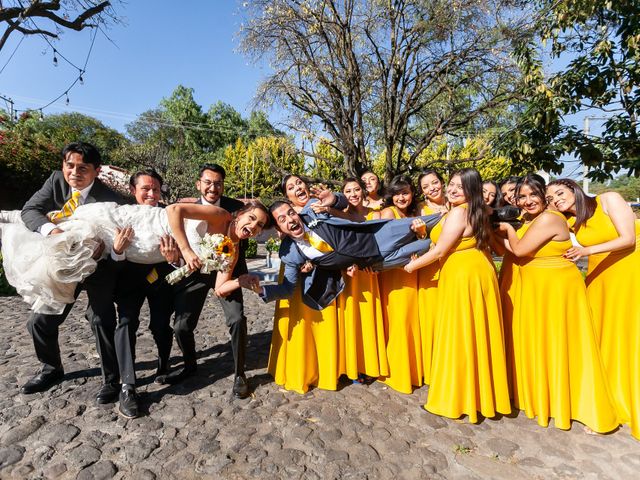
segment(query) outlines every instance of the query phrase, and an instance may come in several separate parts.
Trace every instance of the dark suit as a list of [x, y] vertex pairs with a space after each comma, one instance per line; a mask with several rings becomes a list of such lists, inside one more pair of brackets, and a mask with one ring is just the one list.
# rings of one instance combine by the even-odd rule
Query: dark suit
[[[300, 213], [300, 218], [309, 230], [313, 230], [327, 243], [332, 247], [333, 251], [311, 260], [315, 267], [309, 274], [302, 274], [302, 300], [309, 307], [318, 310], [325, 308], [341, 293], [344, 287], [344, 282], [340, 271], [354, 264], [362, 268], [369, 267], [380, 270], [403, 266], [411, 259], [412, 254], [421, 254], [427, 251], [430, 245], [430, 239], [418, 240], [410, 228], [414, 218], [409, 218], [394, 220], [373, 220], [365, 222], [355, 222], [322, 214], [316, 214], [310, 207], [317, 199], [309, 202]], [[301, 276], [300, 267], [308, 260], [292, 238], [288, 237], [282, 241], [279, 253], [281, 259], [285, 266], [283, 282], [278, 285], [265, 285], [263, 300], [270, 301], [279, 298], [285, 298], [291, 295]], [[440, 215], [420, 216], [430, 228], [439, 220]], [[347, 205], [344, 196], [337, 194], [336, 208], [342, 208]]]
[[[146, 297], [148, 302], [150, 314], [149, 328], [156, 344], [158, 352], [158, 372], [167, 373], [173, 337], [173, 331], [170, 325], [170, 319], [173, 312], [173, 289], [165, 280], [166, 275], [173, 271], [172, 267], [165, 262], [152, 265], [138, 264], [127, 261], [123, 261], [118, 274], [115, 296], [118, 316], [117, 336], [120, 329], [127, 329], [128, 338], [133, 361], [135, 357], [136, 332], [139, 326], [139, 317], [141, 308]], [[150, 283], [147, 277], [155, 269], [157, 279]]]
[[[38, 231], [40, 227], [49, 222], [46, 214], [55, 210], [60, 210], [71, 197], [72, 189], [65, 180], [61, 171], [56, 171], [46, 180], [44, 184], [25, 204], [22, 211], [22, 218], [27, 228], [33, 231]], [[27, 324], [29, 332], [32, 336], [37, 357], [43, 364], [42, 372], [50, 372], [63, 369], [58, 341], [58, 334], [59, 326], [65, 320], [73, 305], [69, 303], [60, 315], [51, 315], [32, 313]], [[85, 280], [76, 290], [76, 298], [82, 288], [86, 289], [95, 318], [94, 324], [98, 323], [107, 318], [115, 318], [115, 311], [109, 289], [105, 291], [104, 286], [112, 284], [114, 277], [114, 270], [104, 261], [100, 261], [97, 270]], [[84, 203], [107, 202], [125, 203], [123, 198], [96, 179]]]
[[[196, 354], [194, 332], [208, 292], [215, 285], [216, 273], [206, 274], [196, 272], [174, 285], [174, 306], [175, 310], [174, 331], [177, 343], [183, 354], [184, 363], [186, 368], [196, 368]], [[247, 341], [247, 326], [244, 311], [242, 289], [237, 289], [226, 297], [219, 299], [225, 315], [225, 322], [229, 328], [236, 375], [244, 375], [246, 345]], [[243, 239], [239, 246], [239, 257], [232, 273], [233, 278], [248, 272], [245, 256], [247, 241]], [[220, 200], [220, 207], [230, 212], [236, 211], [244, 205], [241, 201], [222, 196]], [[197, 203], [202, 203], [200, 199]]]

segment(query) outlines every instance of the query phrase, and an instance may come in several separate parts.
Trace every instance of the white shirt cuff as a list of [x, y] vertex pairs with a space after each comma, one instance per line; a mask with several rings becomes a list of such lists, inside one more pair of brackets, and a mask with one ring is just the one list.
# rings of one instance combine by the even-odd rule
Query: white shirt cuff
[[118, 262], [126, 260], [126, 255], [124, 252], [121, 254], [117, 254], [112, 247], [111, 252], [111, 257], [114, 261]]
[[49, 222], [44, 224], [39, 227], [39, 233], [40, 233], [44, 236], [48, 236], [51, 232], [53, 229], [57, 228], [56, 224], [52, 223]]

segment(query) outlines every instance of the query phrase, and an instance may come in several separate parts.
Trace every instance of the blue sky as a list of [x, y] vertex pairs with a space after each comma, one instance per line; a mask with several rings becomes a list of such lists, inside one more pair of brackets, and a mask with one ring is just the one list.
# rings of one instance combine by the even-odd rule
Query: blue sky
[[[64, 97], [47, 109], [44, 113], [59, 113], [65, 111], [77, 111], [91, 115], [120, 131], [141, 112], [156, 107], [163, 97], [168, 97], [178, 84], [194, 88], [196, 101], [206, 109], [219, 100], [234, 106], [243, 116], [248, 116], [259, 81], [267, 74], [258, 67], [249, 64], [249, 60], [236, 50], [238, 45], [237, 33], [241, 23], [241, 4], [233, 0], [185, 2], [180, 4], [150, 0], [133, 0], [118, 7], [126, 25], [116, 25], [106, 32], [114, 43], [98, 32], [84, 76], [84, 85], [76, 84], [69, 93], [70, 104], [66, 106]], [[19, 110], [39, 108], [65, 91], [78, 75], [78, 70], [70, 66], [58, 55], [58, 67], [53, 64], [53, 52], [41, 37], [31, 36], [24, 39], [0, 76], [0, 95], [11, 97]], [[84, 63], [91, 43], [92, 31], [87, 30], [80, 32], [65, 31], [55, 45], [59, 52], [81, 68]], [[0, 51], [0, 70], [5, 65], [21, 37], [17, 35]]]

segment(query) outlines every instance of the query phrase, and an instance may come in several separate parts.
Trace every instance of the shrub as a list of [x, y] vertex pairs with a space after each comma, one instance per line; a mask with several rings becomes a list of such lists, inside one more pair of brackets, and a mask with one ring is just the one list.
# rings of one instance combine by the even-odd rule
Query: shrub
[[245, 257], [248, 258], [255, 258], [257, 255], [257, 250], [258, 244], [256, 239], [254, 238], [249, 238], [248, 241], [247, 247], [245, 250]]
[[266, 241], [265, 246], [268, 252], [272, 253], [276, 253], [278, 252], [280, 247], [281, 241], [279, 238], [275, 237], [271, 237]]

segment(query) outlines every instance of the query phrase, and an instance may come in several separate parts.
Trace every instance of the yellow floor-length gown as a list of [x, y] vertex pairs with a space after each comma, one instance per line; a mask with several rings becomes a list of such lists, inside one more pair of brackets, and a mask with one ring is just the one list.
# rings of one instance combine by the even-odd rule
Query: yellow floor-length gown
[[[517, 297], [513, 298], [514, 312], [513, 329], [516, 397], [515, 406], [531, 418], [537, 417], [538, 424], [546, 427], [552, 417], [557, 428], [570, 429], [572, 420], [579, 421], [598, 433], [612, 431], [618, 424], [595, 335], [584, 284], [578, 268], [561, 255], [572, 246], [570, 239], [563, 241], [548, 241], [531, 256], [521, 258], [519, 270], [519, 285]], [[518, 230], [517, 234], [521, 239], [534, 221]], [[562, 216], [559, 212], [548, 212]]]
[[[475, 237], [462, 237], [442, 260], [438, 289], [438, 312], [435, 331], [431, 378], [427, 401], [425, 408], [430, 412], [451, 418], [457, 418], [466, 414], [472, 423], [478, 423], [478, 411], [485, 417], [493, 417], [498, 413], [507, 414], [511, 412], [506, 371], [501, 311], [496, 272], [488, 253], [477, 250]], [[431, 238], [436, 244], [442, 230], [442, 220], [432, 229]]]
[[[414, 387], [422, 386], [423, 379], [422, 350], [418, 309], [418, 272], [408, 273], [398, 267], [383, 272], [379, 274], [380, 293], [383, 309], [388, 367], [388, 374], [380, 379], [388, 386], [401, 393], [412, 393]], [[400, 214], [395, 207], [391, 207], [396, 219], [402, 218]]]
[[[319, 311], [307, 307], [302, 301], [300, 284], [298, 285], [289, 299], [277, 300], [274, 315], [274, 322], [268, 367], [268, 371], [274, 378], [275, 383], [287, 389], [303, 394], [312, 386], [328, 390], [336, 390], [341, 372], [339, 364], [338, 331], [337, 310], [335, 301], [323, 310]], [[281, 267], [280, 278], [284, 272]]]
[[[629, 424], [634, 437], [640, 440], [640, 247], [640, 220], [635, 220], [636, 246], [620, 251], [589, 255], [586, 281], [588, 298], [590, 303], [597, 338], [615, 406], [621, 423]], [[602, 208], [600, 198], [596, 197], [597, 207], [593, 216], [575, 232], [577, 241], [585, 247], [606, 242], [619, 236], [611, 219]]]
[[[437, 312], [438, 300], [438, 282], [440, 271], [440, 266], [439, 262], [435, 262], [427, 266], [418, 270], [418, 309], [420, 328], [422, 351], [422, 364], [424, 383], [429, 384], [431, 373], [433, 342]], [[425, 205], [422, 209], [421, 215], [429, 215], [439, 213]]]
[[[340, 371], [344, 372], [350, 379], [355, 380], [360, 373], [375, 378], [384, 375], [388, 375], [388, 367], [385, 341], [384, 324], [378, 279], [378, 275], [362, 271], [358, 271], [353, 277], [345, 276], [345, 288], [338, 298], [338, 306], [337, 310], [339, 335]], [[372, 219], [373, 208], [367, 217], [367, 221]]]

